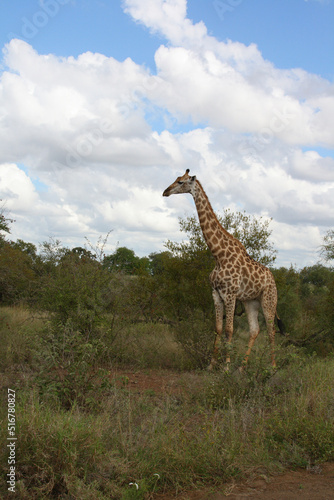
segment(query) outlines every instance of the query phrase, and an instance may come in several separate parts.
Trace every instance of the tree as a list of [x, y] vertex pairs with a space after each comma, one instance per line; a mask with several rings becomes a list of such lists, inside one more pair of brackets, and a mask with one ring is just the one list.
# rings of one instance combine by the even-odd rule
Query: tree
[[103, 261], [103, 267], [111, 271], [120, 271], [126, 274], [135, 274], [146, 273], [148, 272], [149, 260], [147, 257], [139, 258], [141, 257], [136, 256], [134, 251], [126, 247], [118, 247], [114, 253], [110, 255], [105, 257]]
[[334, 230], [332, 229], [327, 231], [327, 233], [324, 238], [324, 243], [321, 247], [321, 253], [324, 258], [325, 262], [326, 261], [334, 260]]
[[86, 249], [82, 247], [76, 247], [71, 250], [68, 252], [78, 256], [80, 259], [85, 260], [96, 260], [96, 255], [91, 252], [91, 251]]
[[5, 240], [3, 233], [2, 235], [1, 233], [4, 232], [9, 234], [10, 233], [10, 229], [9, 224], [14, 222], [14, 220], [6, 217], [5, 214], [5, 210], [3, 206], [1, 208], [0, 206], [0, 246]]
[[172, 257], [172, 253], [168, 251], [163, 251], [165, 252], [154, 252], [149, 255], [149, 266], [150, 272], [153, 276], [160, 275], [164, 272], [166, 264], [165, 265], [166, 260], [170, 259]]
[[309, 267], [304, 267], [300, 272], [300, 277], [302, 284], [308, 287], [312, 291], [316, 288], [322, 288], [327, 286], [330, 282], [333, 274], [330, 268], [326, 267], [319, 263]]
[[[53, 258], [49, 254], [44, 274], [40, 279], [37, 296], [36, 307], [51, 313], [54, 324], [65, 326], [70, 323], [74, 329], [88, 335], [93, 333], [113, 300], [112, 285], [109, 272], [102, 267], [100, 263], [91, 258], [84, 258], [78, 253], [55, 247], [55, 254]], [[63, 254], [61, 258], [56, 265], [51, 266], [50, 262], [58, 261], [59, 254]]]
[[20, 246], [4, 240], [1, 246], [0, 244], [0, 301], [9, 304], [15, 303], [25, 299], [31, 294], [33, 285], [36, 277], [33, 260], [31, 256], [20, 248]]
[[22, 252], [27, 255], [34, 261], [37, 259], [37, 250], [36, 246], [32, 243], [26, 242], [21, 239], [17, 239], [16, 242], [12, 242], [10, 243], [12, 247]]

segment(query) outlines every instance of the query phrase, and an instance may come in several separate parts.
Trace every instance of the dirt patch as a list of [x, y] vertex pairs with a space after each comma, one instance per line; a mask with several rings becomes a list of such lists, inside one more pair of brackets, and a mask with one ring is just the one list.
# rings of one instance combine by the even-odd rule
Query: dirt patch
[[179, 395], [184, 389], [184, 385], [181, 380], [179, 375], [174, 372], [155, 370], [147, 370], [117, 369], [111, 372], [110, 376], [110, 380], [114, 382], [117, 386], [125, 388], [126, 387], [136, 392], [142, 393], [149, 392], [157, 394], [168, 394]]
[[300, 470], [288, 472], [276, 477], [269, 477], [261, 476], [243, 483], [230, 483], [225, 485], [217, 491], [214, 492], [210, 489], [199, 491], [184, 492], [177, 495], [167, 494], [154, 496], [155, 500], [221, 500], [225, 499], [236, 500], [242, 500], [246, 498], [261, 500], [334, 500], [334, 463], [328, 463], [306, 470]]

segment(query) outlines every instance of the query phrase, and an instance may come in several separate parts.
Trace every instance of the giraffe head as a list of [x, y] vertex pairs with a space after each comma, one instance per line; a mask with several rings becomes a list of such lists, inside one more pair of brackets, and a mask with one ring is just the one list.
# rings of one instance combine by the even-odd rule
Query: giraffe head
[[173, 194], [189, 193], [193, 194], [195, 187], [196, 176], [189, 176], [189, 169], [187, 169], [184, 175], [178, 178], [163, 192], [163, 196], [167, 197]]

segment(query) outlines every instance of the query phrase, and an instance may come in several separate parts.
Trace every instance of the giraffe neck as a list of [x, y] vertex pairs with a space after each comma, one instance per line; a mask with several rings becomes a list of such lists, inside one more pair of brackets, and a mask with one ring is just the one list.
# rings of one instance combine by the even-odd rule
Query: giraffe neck
[[216, 260], [223, 260], [226, 249], [235, 238], [227, 232], [222, 226], [218, 220], [213, 210], [210, 202], [200, 182], [196, 180], [196, 189], [193, 195], [201, 228], [206, 242], [211, 252]]

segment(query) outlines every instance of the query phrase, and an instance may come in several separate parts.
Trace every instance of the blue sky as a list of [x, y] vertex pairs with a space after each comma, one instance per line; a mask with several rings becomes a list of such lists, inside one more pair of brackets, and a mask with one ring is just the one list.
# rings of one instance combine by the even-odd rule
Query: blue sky
[[[256, 43], [264, 56], [280, 68], [300, 67], [309, 72], [315, 73], [332, 80], [334, 76], [334, 5], [333, 1], [301, 0], [223, 0], [219, 1], [189, 0], [187, 8], [189, 18], [195, 22], [204, 21], [210, 34], [222, 41], [229, 39], [247, 44]], [[39, 53], [51, 53], [61, 56], [76, 56], [87, 51], [97, 52], [114, 57], [120, 60], [130, 57], [139, 64], [147, 64], [154, 72], [154, 54], [159, 45], [165, 42], [162, 36], [150, 34], [148, 30], [137, 24], [123, 12], [121, 1], [69, 0], [46, 0], [44, 13], [48, 20], [44, 27], [44, 17], [35, 14], [43, 10], [38, 1], [26, 0], [11, 0], [11, 2], [1, 2], [0, 39], [1, 47], [15, 34], [30, 42]]]
[[[162, 249], [165, 239], [181, 239], [177, 218], [194, 211], [191, 200], [162, 200], [161, 191], [188, 165], [197, 172], [217, 211], [227, 207], [272, 218], [273, 240], [279, 252], [278, 264], [303, 266], [318, 261], [318, 249], [324, 234], [333, 224], [333, 152], [334, 0], [215, 0], [206, 2], [202, 0], [45, 0], [0, 2], [0, 45], [2, 49], [0, 108], [2, 119], [0, 130], [0, 194], [16, 220], [12, 235], [37, 244], [53, 235], [69, 246], [83, 244], [85, 235], [92, 238], [113, 229], [111, 247], [117, 243], [131, 247], [141, 256]], [[106, 132], [102, 125], [106, 119], [112, 124]]]

